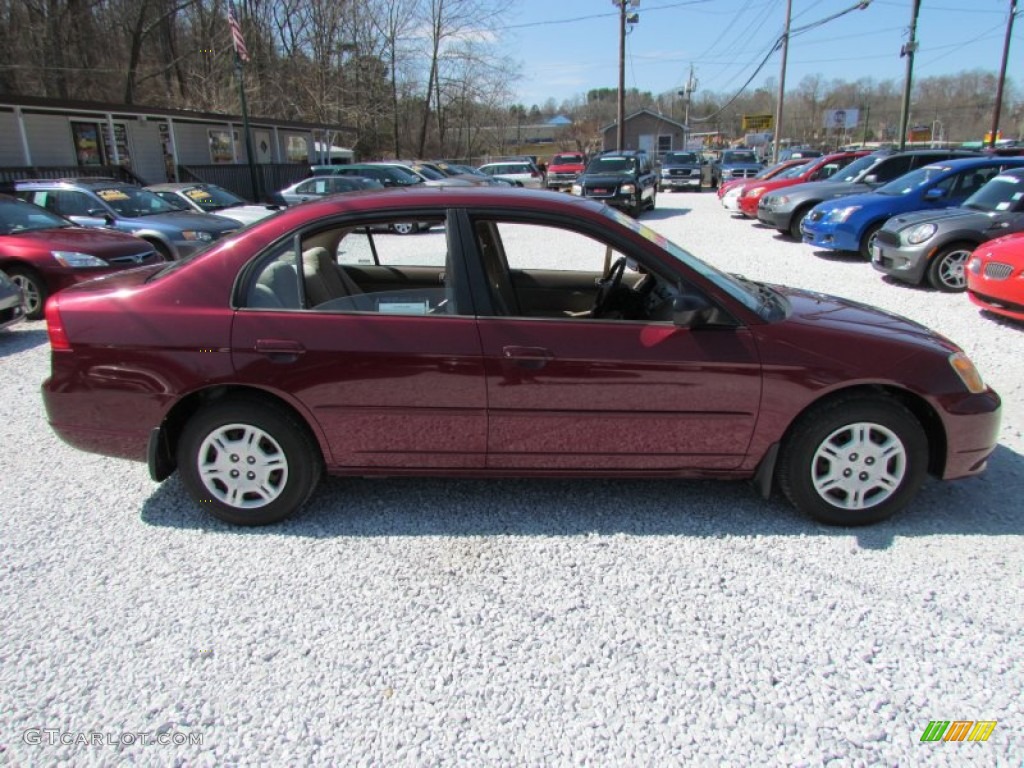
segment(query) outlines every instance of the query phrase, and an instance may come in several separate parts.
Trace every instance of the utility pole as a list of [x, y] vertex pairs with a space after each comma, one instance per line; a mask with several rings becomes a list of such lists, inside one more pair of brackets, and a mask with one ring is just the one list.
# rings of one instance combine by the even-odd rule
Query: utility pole
[[1006, 29], [1000, 72], [997, 87], [992, 125], [990, 133], [989, 146], [994, 149], [997, 140], [1007, 63], [1013, 24], [1016, 13], [1016, 0], [1010, 0], [1010, 11]]
[[780, 139], [782, 134], [785, 81], [791, 21], [792, 0], [787, 0], [785, 24], [782, 41], [781, 69], [777, 100], [777, 106], [773, 142], [773, 163], [778, 163]]
[[694, 76], [694, 70], [691, 62], [689, 70], [689, 73], [686, 85], [684, 89], [680, 94], [685, 96], [684, 119], [684, 148], [687, 148], [690, 130], [689, 125], [689, 116], [692, 94], [696, 89], [697, 85], [697, 81]]
[[903, 151], [906, 147], [906, 143], [909, 118], [914, 55], [917, 49], [916, 31], [917, 21], [920, 9], [920, 0], [913, 0], [911, 21], [908, 42], [903, 45], [900, 52], [901, 58], [906, 55], [907, 59], [900, 126], [899, 150]]
[[618, 78], [616, 138], [616, 150], [621, 151], [624, 147], [624, 107], [625, 89], [625, 47], [626, 25], [626, 0], [613, 0], [619, 9], [619, 31]]

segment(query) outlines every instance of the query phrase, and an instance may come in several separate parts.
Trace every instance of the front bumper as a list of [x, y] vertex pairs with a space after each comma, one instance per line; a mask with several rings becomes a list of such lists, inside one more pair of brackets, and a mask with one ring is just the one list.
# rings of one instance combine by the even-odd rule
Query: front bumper
[[836, 224], [825, 220], [811, 221], [809, 216], [804, 218], [801, 226], [802, 236], [802, 241], [817, 248], [845, 251], [859, 251], [859, 241], [855, 232], [841, 224]]
[[871, 263], [873, 268], [896, 279], [913, 284], [921, 283], [927, 270], [930, 256], [935, 251], [934, 247], [930, 248], [923, 246], [898, 246], [887, 243], [881, 243], [876, 236], [871, 253]]
[[788, 230], [790, 225], [793, 212], [793, 208], [765, 204], [763, 199], [758, 203], [757, 213], [757, 217], [760, 222], [765, 225], [780, 230]]
[[984, 471], [989, 457], [997, 445], [1001, 418], [1001, 399], [995, 391], [990, 389], [978, 394], [962, 393], [940, 399], [940, 416], [945, 428], [947, 446], [942, 479], [947, 480], [972, 476]]
[[732, 192], [728, 192], [720, 198], [722, 205], [727, 211], [734, 212], [740, 212], [740, 200], [738, 192], [734, 191]]
[[659, 184], [662, 189], [701, 189], [701, 174], [689, 176], [664, 176], [659, 179]]
[[569, 189], [575, 182], [578, 174], [553, 174], [549, 172], [546, 179], [546, 187], [549, 189], [555, 189], [560, 190]]

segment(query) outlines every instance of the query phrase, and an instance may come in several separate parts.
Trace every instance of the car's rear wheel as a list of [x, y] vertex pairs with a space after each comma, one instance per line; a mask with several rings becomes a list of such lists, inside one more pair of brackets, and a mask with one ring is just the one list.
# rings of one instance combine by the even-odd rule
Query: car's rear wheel
[[908, 504], [925, 479], [928, 459], [928, 441], [922, 426], [911, 412], [898, 402], [887, 398], [850, 396], [824, 403], [802, 414], [783, 444], [777, 476], [782, 490], [798, 510], [826, 524], [852, 526], [870, 524], [887, 518]]
[[953, 243], [942, 248], [933, 257], [927, 273], [929, 283], [935, 288], [944, 292], [963, 292], [966, 288], [966, 266], [974, 246], [966, 243]]
[[26, 317], [33, 320], [41, 319], [44, 313], [45, 303], [48, 293], [45, 283], [39, 274], [33, 270], [25, 267], [11, 267], [7, 269], [10, 279], [23, 291]]
[[315, 441], [306, 427], [285, 409], [271, 402], [246, 398], [215, 403], [202, 409], [187, 423], [178, 445], [177, 461], [182, 480], [191, 496], [217, 518], [238, 525], [265, 525], [281, 521], [299, 509], [307, 500], [319, 481], [322, 470], [322, 459]]
[[859, 254], [866, 260], [871, 261], [871, 247], [878, 232], [885, 222], [877, 222], [867, 228], [861, 239], [859, 246]]

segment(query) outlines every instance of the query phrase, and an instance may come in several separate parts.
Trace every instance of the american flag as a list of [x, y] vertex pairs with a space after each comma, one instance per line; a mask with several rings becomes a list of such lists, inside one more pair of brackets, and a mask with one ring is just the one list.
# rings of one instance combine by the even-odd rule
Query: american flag
[[241, 61], [246, 62], [250, 61], [250, 57], [244, 39], [233, 0], [229, 0], [228, 7], [228, 22], [231, 30], [232, 40], [236, 54]]

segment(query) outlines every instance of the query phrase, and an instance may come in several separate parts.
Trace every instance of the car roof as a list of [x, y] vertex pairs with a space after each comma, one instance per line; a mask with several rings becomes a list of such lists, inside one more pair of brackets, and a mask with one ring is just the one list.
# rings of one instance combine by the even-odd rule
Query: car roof
[[23, 185], [27, 187], [34, 186], [70, 186], [74, 185], [88, 187], [103, 187], [108, 188], [112, 186], [137, 187], [137, 185], [129, 183], [110, 177], [65, 177], [54, 179], [25, 179], [16, 181], [15, 185], [19, 188]]
[[976, 156], [978, 157], [959, 157], [946, 160], [937, 160], [933, 163], [923, 167], [941, 166], [952, 170], [957, 170], [968, 169], [972, 167], [984, 167], [996, 165], [1005, 165], [1009, 167], [1019, 167], [1024, 166], [1024, 157]]

